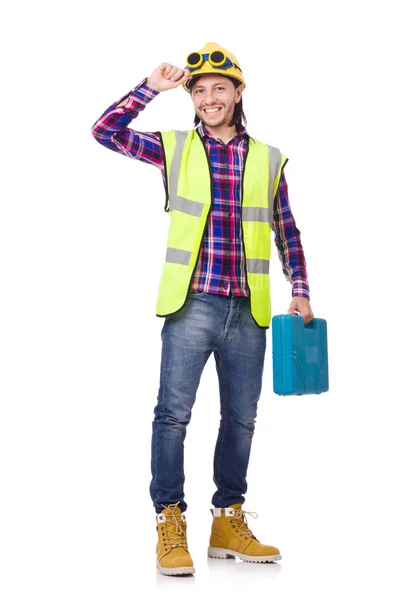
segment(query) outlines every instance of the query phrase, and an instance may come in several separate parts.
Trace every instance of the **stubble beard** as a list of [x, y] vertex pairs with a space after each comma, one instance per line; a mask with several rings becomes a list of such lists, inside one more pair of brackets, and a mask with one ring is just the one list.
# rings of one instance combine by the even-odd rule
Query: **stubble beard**
[[207, 114], [203, 111], [200, 112], [199, 117], [204, 124], [205, 125], [210, 128], [212, 127], [213, 128], [225, 126], [230, 126], [231, 124], [232, 119], [233, 115], [233, 111], [231, 110], [227, 111], [225, 106], [224, 108], [225, 112], [224, 117], [222, 117], [219, 121], [211, 122], [207, 122], [205, 118]]

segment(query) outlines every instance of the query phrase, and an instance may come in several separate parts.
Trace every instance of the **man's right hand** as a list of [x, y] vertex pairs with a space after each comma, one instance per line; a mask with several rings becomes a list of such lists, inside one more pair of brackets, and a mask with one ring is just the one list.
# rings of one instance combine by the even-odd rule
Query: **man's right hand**
[[160, 92], [175, 88], [190, 79], [191, 75], [190, 71], [187, 69], [182, 69], [167, 63], [163, 63], [158, 67], [157, 67], [150, 77], [146, 80], [146, 85], [155, 91]]

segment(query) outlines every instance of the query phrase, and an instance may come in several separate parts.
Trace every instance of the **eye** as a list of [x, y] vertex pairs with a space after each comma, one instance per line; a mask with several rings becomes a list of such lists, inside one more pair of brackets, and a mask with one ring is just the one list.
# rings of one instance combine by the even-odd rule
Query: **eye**
[[224, 89], [225, 88], [221, 86], [217, 86], [216, 89], [218, 91], [223, 91]]

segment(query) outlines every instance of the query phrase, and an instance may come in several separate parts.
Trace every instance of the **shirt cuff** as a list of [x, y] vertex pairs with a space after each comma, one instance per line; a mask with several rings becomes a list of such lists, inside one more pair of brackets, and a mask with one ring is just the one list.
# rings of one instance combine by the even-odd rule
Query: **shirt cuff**
[[128, 96], [128, 100], [124, 107], [128, 109], [132, 108], [138, 103], [144, 106], [146, 106], [152, 99], [156, 97], [159, 93], [146, 85], [147, 78], [145, 78], [123, 98], [118, 102], [120, 102]]
[[297, 281], [293, 281], [292, 288], [292, 295], [293, 297], [298, 296], [307, 298], [310, 302], [310, 290], [307, 281], [299, 280], [295, 280]]

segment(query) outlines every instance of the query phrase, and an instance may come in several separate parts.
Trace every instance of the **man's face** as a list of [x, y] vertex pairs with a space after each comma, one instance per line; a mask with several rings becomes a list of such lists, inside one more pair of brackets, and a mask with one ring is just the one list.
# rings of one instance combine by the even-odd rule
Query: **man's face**
[[193, 83], [191, 95], [196, 113], [205, 125], [211, 128], [217, 127], [228, 126], [232, 119], [235, 106], [241, 99], [242, 85], [235, 88], [232, 82], [227, 78], [220, 75], [213, 74], [201, 76], [196, 83]]

